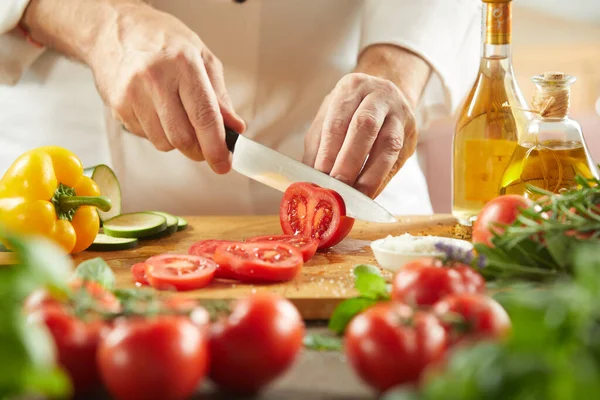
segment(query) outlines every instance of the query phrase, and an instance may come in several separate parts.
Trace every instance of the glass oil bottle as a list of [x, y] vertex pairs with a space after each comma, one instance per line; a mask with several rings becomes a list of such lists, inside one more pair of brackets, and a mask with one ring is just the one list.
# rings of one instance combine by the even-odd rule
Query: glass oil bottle
[[519, 133], [528, 122], [527, 105], [514, 77], [511, 58], [511, 0], [483, 0], [482, 54], [478, 75], [459, 115], [453, 142], [453, 199], [452, 212], [455, 218], [463, 225], [471, 225], [484, 205], [490, 200], [497, 196], [501, 177], [518, 143]]
[[518, 194], [535, 200], [541, 196], [530, 190], [528, 184], [556, 194], [578, 186], [574, 178], [578, 175], [588, 178], [598, 178], [598, 171], [589, 153], [579, 124], [568, 117], [570, 101], [570, 88], [577, 78], [558, 72], [548, 72], [532, 77], [537, 89], [532, 104], [533, 112], [536, 117], [530, 121], [503, 175], [499, 192], [501, 194]]

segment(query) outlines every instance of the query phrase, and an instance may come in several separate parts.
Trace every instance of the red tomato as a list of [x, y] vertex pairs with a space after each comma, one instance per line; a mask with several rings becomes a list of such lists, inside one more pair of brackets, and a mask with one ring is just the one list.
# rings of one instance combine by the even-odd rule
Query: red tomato
[[433, 258], [423, 258], [411, 262], [402, 267], [396, 274], [393, 280], [392, 291], [392, 299], [413, 306], [430, 306], [449, 294], [466, 292], [468, 288], [472, 288], [473, 284], [466, 285], [464, 272], [460, 272], [453, 268], [444, 266], [440, 259]]
[[450, 266], [460, 273], [463, 279], [463, 282], [465, 286], [465, 292], [470, 293], [484, 293], [486, 288], [486, 284], [484, 279], [482, 275], [472, 268], [470, 266], [458, 263]]
[[67, 372], [73, 385], [75, 395], [86, 394], [100, 386], [100, 378], [96, 363], [96, 354], [103, 331], [108, 328], [102, 320], [94, 320], [87, 322], [77, 319], [68, 312], [66, 306], [49, 304], [36, 310], [29, 316], [33, 320], [43, 323], [53, 337], [56, 347], [59, 363]]
[[486, 204], [480, 212], [473, 227], [472, 236], [473, 243], [483, 243], [489, 246], [493, 246], [491, 240], [493, 237], [493, 232], [502, 233], [503, 229], [494, 225], [496, 224], [505, 225], [512, 224], [520, 214], [521, 210], [527, 208], [531, 205], [531, 201], [519, 195], [503, 195], [493, 199]]
[[217, 267], [214, 261], [200, 256], [173, 254], [164, 254], [162, 255], [154, 256], [146, 260], [146, 278], [150, 285], [156, 289], [167, 290], [171, 289], [180, 290], [192, 290], [201, 288], [209, 284], [212, 280]]
[[238, 301], [234, 306], [232, 312], [228, 317], [213, 324], [210, 342], [210, 378], [224, 390], [245, 394], [253, 394], [270, 383], [288, 369], [294, 361], [302, 346], [305, 329], [302, 319], [296, 308], [287, 300], [273, 294], [261, 293]]
[[275, 236], [263, 236], [247, 239], [246, 242], [278, 242], [287, 244], [298, 249], [302, 254], [304, 262], [308, 262], [315, 254], [319, 244], [319, 240], [313, 238], [296, 235], [277, 235]]
[[[80, 291], [84, 290], [94, 299], [96, 307], [98, 307], [102, 310], [108, 312], [119, 312], [121, 308], [120, 302], [112, 293], [96, 282], [92, 281], [84, 281], [80, 279], [76, 279], [67, 283], [71, 291], [70, 295], [75, 295]], [[69, 297], [62, 299], [58, 299], [45, 289], [39, 289], [30, 294], [25, 302], [25, 311], [33, 311], [47, 305], [60, 305], [69, 302]]]
[[224, 266], [232, 272], [238, 280], [259, 281], [285, 281], [293, 279], [301, 270], [303, 263], [302, 255], [298, 250], [293, 247], [283, 243], [250, 242], [248, 243], [236, 243], [223, 245], [216, 250], [214, 258], [217, 263]]
[[131, 270], [135, 283], [141, 285], [149, 285], [149, 284], [146, 278], [146, 269], [148, 265], [147, 263], [143, 262], [139, 263], [137, 263], [133, 265], [132, 264]]
[[319, 240], [319, 248], [326, 248], [334, 246], [344, 239], [350, 232], [355, 220], [346, 216], [346, 209], [343, 200], [339, 194], [331, 190], [321, 188], [313, 184], [303, 183], [294, 183], [286, 190], [280, 206], [280, 223], [284, 233], [290, 235], [300, 235], [314, 238]]
[[[187, 253], [191, 255], [201, 256], [213, 260], [214, 258], [214, 254], [217, 248], [224, 244], [230, 244], [235, 242], [223, 240], [202, 240], [192, 244]], [[215, 272], [215, 278], [226, 279], [235, 279], [235, 276], [225, 267], [217, 265], [217, 269]]]
[[437, 318], [432, 314], [421, 312], [414, 313], [407, 305], [396, 303], [384, 303], [371, 308], [353, 318], [347, 328], [345, 335], [345, 352], [350, 364], [358, 375], [368, 384], [377, 390], [382, 392], [394, 386], [406, 383], [418, 383], [422, 373], [428, 365], [443, 357], [446, 347], [446, 332]]
[[[435, 304], [433, 310], [445, 323], [446, 329], [450, 332], [451, 342], [454, 344], [464, 340], [469, 341], [483, 339], [500, 339], [506, 336], [510, 331], [511, 325], [509, 316], [500, 304], [490, 297], [482, 294], [464, 293], [462, 294], [455, 294], [447, 297]], [[462, 321], [456, 321], [456, 316], [462, 317]]]
[[111, 331], [100, 344], [98, 351], [98, 365], [103, 382], [112, 396], [120, 400], [176, 400], [189, 398], [206, 374], [208, 365], [208, 341], [204, 332], [186, 317], [176, 316], [161, 316], [151, 319], [136, 318], [117, 322]]
[[196, 300], [175, 296], [171, 296], [163, 300], [163, 305], [167, 310], [175, 313], [188, 315], [195, 324], [199, 326], [207, 326], [210, 322], [210, 315], [206, 309], [200, 305], [200, 303]]

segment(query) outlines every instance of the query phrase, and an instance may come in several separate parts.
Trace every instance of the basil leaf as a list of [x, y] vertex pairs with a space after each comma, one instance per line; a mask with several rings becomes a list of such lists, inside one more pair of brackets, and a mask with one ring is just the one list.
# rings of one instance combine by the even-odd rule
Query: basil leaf
[[331, 317], [328, 325], [329, 329], [338, 334], [342, 334], [353, 317], [363, 311], [377, 303], [377, 300], [374, 299], [358, 297], [359, 298], [351, 298], [344, 301], [337, 306]]
[[310, 349], [320, 351], [342, 351], [343, 347], [343, 343], [341, 338], [332, 336], [315, 334], [309, 334], [304, 337], [304, 346]]
[[356, 277], [355, 283], [355, 287], [358, 291], [362, 297], [372, 299], [385, 299], [389, 298], [388, 286], [386, 282], [383, 277], [377, 275], [371, 274], [362, 274]]
[[79, 264], [75, 271], [74, 276], [87, 280], [95, 281], [110, 290], [114, 289], [116, 283], [116, 279], [112, 270], [102, 258], [98, 257], [93, 259], [87, 260]]
[[567, 236], [562, 232], [547, 233], [545, 237], [546, 243], [546, 247], [552, 258], [561, 269], [565, 270], [570, 263], [572, 255], [571, 251], [574, 245], [578, 242], [575, 238]]
[[366, 264], [361, 264], [354, 267], [353, 272], [354, 276], [357, 277], [364, 274], [372, 274], [380, 276], [382, 276], [379, 268], [375, 266]]

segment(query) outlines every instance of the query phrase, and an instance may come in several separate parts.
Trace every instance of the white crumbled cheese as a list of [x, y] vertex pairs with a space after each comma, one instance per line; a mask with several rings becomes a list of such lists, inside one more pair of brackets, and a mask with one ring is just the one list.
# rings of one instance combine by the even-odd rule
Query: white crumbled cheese
[[433, 254], [437, 254], [440, 252], [436, 249], [435, 244], [440, 242], [440, 238], [429, 236], [414, 236], [407, 233], [399, 236], [388, 236], [380, 242], [381, 249], [394, 252], [403, 253]]

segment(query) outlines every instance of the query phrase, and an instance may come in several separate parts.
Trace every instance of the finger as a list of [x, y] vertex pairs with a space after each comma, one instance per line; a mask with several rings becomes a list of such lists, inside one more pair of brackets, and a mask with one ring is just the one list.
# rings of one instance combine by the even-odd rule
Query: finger
[[111, 110], [113, 118], [121, 123], [125, 130], [137, 136], [141, 137], [146, 138], [143, 130], [132, 108], [128, 107], [127, 109], [123, 109], [117, 113], [115, 110]]
[[342, 146], [331, 171], [330, 175], [341, 181], [350, 185], [354, 185], [369, 154], [386, 118], [389, 108], [386, 102], [382, 102], [380, 97], [373, 94], [369, 94], [363, 100], [357, 109], [352, 119]]
[[179, 97], [178, 92], [168, 92], [162, 93], [154, 91], [154, 102], [156, 111], [166, 137], [169, 143], [187, 157], [195, 161], [203, 161], [204, 157], [193, 127], [190, 122]]
[[239, 133], [243, 133], [246, 129], [246, 125], [244, 121], [235, 111], [233, 105], [226, 88], [222, 64], [219, 59], [207, 51], [203, 55], [204, 64], [210, 81], [217, 97], [218, 102], [225, 126], [229, 127]]
[[322, 102], [317, 114], [305, 136], [304, 145], [304, 153], [302, 162], [310, 167], [314, 167], [320, 142], [321, 134], [328, 107], [330, 103], [330, 96], [327, 96]]
[[231, 167], [231, 155], [226, 146], [224, 124], [217, 99], [209, 79], [201, 61], [184, 73], [181, 79], [179, 89], [179, 95], [189, 120], [194, 129], [196, 136], [206, 160], [214, 171], [220, 174], [228, 172]]
[[378, 192], [384, 181], [396, 163], [404, 143], [403, 139], [404, 128], [402, 123], [398, 118], [392, 117], [387, 117], [381, 128], [378, 136], [374, 143], [366, 163], [355, 184], [354, 187], [368, 196], [373, 198]]
[[327, 174], [331, 172], [343, 143], [353, 115], [361, 102], [363, 97], [357, 90], [352, 93], [344, 90], [338, 90], [332, 97], [324, 122], [314, 167], [315, 168]]
[[143, 131], [144, 135], [154, 146], [158, 151], [170, 151], [174, 148], [167, 138], [163, 129], [161, 123], [157, 114], [153, 107], [138, 103], [136, 103], [132, 108], [135, 115]]

